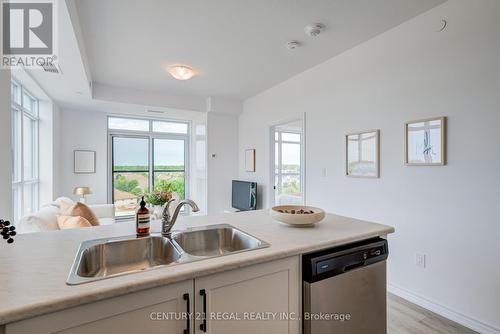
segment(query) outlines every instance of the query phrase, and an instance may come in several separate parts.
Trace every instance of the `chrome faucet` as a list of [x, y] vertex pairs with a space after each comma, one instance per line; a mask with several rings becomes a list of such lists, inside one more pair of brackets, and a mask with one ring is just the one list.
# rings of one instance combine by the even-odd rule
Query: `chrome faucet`
[[171, 203], [175, 201], [175, 199], [170, 199], [167, 203], [163, 211], [162, 216], [162, 228], [161, 232], [162, 236], [167, 237], [171, 236], [171, 230], [176, 221], [176, 220], [181, 209], [184, 205], [190, 205], [194, 213], [199, 211], [198, 205], [194, 201], [187, 199], [180, 202], [174, 211], [174, 212], [171, 216], [169, 208]]

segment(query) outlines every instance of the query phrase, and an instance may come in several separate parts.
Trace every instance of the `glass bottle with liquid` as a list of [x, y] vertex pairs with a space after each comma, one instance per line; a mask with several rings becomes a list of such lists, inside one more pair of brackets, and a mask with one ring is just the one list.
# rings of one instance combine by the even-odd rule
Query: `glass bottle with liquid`
[[144, 200], [144, 196], [143, 196], [140, 203], [140, 207], [137, 211], [136, 216], [136, 231], [138, 236], [148, 236], [150, 233], [150, 213], [148, 209], [146, 207], [146, 203]]

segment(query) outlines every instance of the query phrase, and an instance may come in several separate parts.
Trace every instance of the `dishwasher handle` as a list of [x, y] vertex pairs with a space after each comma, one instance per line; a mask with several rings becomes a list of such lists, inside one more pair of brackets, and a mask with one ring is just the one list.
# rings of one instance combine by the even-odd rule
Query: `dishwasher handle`
[[343, 271], [346, 272], [350, 271], [363, 266], [365, 265], [365, 261], [360, 261], [362, 262], [359, 262], [345, 266]]

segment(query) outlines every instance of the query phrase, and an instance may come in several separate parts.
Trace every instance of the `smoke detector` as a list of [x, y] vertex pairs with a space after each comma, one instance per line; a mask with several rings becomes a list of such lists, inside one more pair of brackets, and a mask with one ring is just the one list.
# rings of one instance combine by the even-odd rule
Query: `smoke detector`
[[304, 29], [306, 34], [311, 37], [315, 37], [317, 36], [324, 30], [325, 26], [321, 23], [313, 23], [315, 24], [311, 24], [305, 27], [305, 29]]
[[286, 43], [286, 45], [287, 49], [292, 50], [298, 48], [300, 45], [301, 44], [297, 41], [290, 41]]

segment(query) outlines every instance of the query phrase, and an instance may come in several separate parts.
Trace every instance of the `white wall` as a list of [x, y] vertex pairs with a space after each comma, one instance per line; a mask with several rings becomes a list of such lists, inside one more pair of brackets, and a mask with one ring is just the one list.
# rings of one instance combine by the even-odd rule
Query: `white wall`
[[59, 107], [48, 99], [39, 99], [39, 176], [40, 180], [39, 189], [39, 202], [40, 206], [51, 202], [58, 197], [59, 191], [58, 187], [60, 182], [59, 169], [60, 162], [59, 155], [60, 150], [59, 125]]
[[2, 190], [0, 193], [0, 219], [12, 219], [12, 190], [11, 151], [11, 110], [10, 106], [11, 98], [11, 90], [10, 86], [11, 78], [11, 74], [9, 70], [1, 70], [0, 71], [0, 152], [0, 156], [3, 157], [0, 163], [0, 185]]
[[[88, 203], [93, 204], [97, 204], [107, 203], [107, 116], [105, 113], [93, 111], [78, 111], [65, 109], [61, 111], [61, 138], [60, 169], [61, 181], [59, 186], [61, 195], [71, 197], [76, 199], [73, 194], [74, 187], [81, 186], [88, 186], [93, 190], [93, 194], [87, 197]], [[96, 174], [74, 174], [74, 150], [90, 150], [96, 152]]]
[[52, 202], [54, 198], [53, 187], [53, 166], [54, 162], [53, 155], [53, 134], [54, 130], [53, 125], [52, 103], [44, 100], [39, 100], [39, 126], [38, 130], [39, 144], [39, 176], [40, 180], [39, 187], [39, 206]]
[[208, 213], [219, 213], [227, 209], [231, 208], [232, 180], [237, 179], [238, 173], [238, 120], [237, 116], [209, 112], [207, 115], [208, 139]]
[[61, 196], [61, 175], [60, 177], [62, 171], [60, 162], [61, 160], [62, 140], [61, 135], [61, 111], [60, 107], [55, 104], [53, 106], [53, 134], [53, 168], [52, 172], [53, 176], [53, 192], [54, 198]]
[[[246, 101], [239, 122], [239, 176], [265, 184], [265, 196], [269, 190], [269, 124], [306, 112], [306, 136], [307, 202], [337, 213], [396, 226], [396, 233], [390, 237], [389, 281], [391, 288], [421, 301], [427, 301], [436, 310], [483, 332], [500, 332], [500, 317], [498, 311], [500, 296], [499, 234], [500, 164], [499, 146], [500, 102], [500, 0], [452, 0], [381, 35]], [[448, 165], [444, 167], [405, 167], [403, 163], [403, 123], [409, 120], [441, 115], [448, 116]], [[381, 178], [372, 180], [344, 177], [344, 135], [350, 131], [381, 128]], [[257, 173], [243, 172], [244, 148], [257, 148]], [[427, 255], [427, 269], [415, 267], [415, 255], [418, 251]], [[443, 17], [448, 20], [448, 27], [442, 34], [432, 31]], [[322, 176], [322, 168], [327, 168], [327, 177]]]
[[207, 179], [208, 175], [207, 170], [207, 124], [206, 115], [199, 113], [199, 114], [191, 118], [190, 155], [189, 191], [188, 198], [189, 198], [196, 202], [200, 210], [199, 214], [205, 214], [208, 212], [207, 195]]

